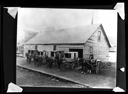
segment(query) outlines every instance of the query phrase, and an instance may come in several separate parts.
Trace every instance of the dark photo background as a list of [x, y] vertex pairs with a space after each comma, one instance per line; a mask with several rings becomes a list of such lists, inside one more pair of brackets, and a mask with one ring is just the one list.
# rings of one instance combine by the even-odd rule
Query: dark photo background
[[[1, 70], [2, 68], [2, 74], [1, 76], [2, 80], [2, 89], [5, 93], [7, 91], [8, 85], [11, 82], [16, 83], [16, 48], [17, 26], [17, 14], [15, 18], [15, 19], [11, 16], [8, 14], [7, 9], [2, 6], [1, 9], [2, 19], [1, 23], [2, 25], [1, 30], [2, 28], [2, 62], [1, 66], [2, 64]], [[126, 67], [125, 54], [125, 23], [120, 17], [118, 13], [118, 26], [117, 33], [118, 31], [117, 47], [117, 81], [117, 86], [122, 88], [122, 89], [126, 90], [126, 74], [124, 71], [124, 73], [120, 71], [120, 68], [125, 67]], [[106, 3], [106, 0], [104, 4], [98, 5], [100, 4], [95, 3], [95, 6], [94, 3], [84, 3], [81, 5], [78, 3], [72, 3], [75, 5], [70, 5], [70, 3], [66, 5], [64, 2], [65, 5], [54, 6], [49, 4], [50, 5], [44, 5], [44, 7], [51, 8], [49, 7], [60, 8], [76, 8], [99, 9], [113, 9], [116, 4], [116, 2], [114, 2]], [[21, 87], [23, 88], [23, 92], [35, 92], [52, 91], [65, 91], [63, 90], [70, 91], [98, 91], [101, 89], [73, 89], [67, 88], [69, 89], [63, 88], [52, 88], [32, 87]], [[113, 90], [109, 90], [103, 89], [100, 91], [111, 91]], [[40, 6], [38, 1], [38, 6], [34, 6], [36, 7], [40, 7]], [[33, 7], [32, 4], [28, 3], [30, 4], [27, 5]]]

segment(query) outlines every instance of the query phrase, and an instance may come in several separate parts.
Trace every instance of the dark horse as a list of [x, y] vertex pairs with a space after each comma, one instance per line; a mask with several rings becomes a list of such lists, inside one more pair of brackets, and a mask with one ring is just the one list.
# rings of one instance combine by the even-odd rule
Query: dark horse
[[86, 59], [80, 58], [79, 63], [79, 65], [83, 68], [81, 70], [86, 73], [96, 73], [97, 65], [97, 61], [93, 59]]
[[48, 65], [49, 68], [52, 68], [53, 64], [55, 61], [55, 59], [51, 57], [46, 56], [46, 61]]
[[88, 72], [91, 73], [98, 73], [99, 71], [99, 62], [97, 60], [91, 59], [93, 60], [85, 60], [85, 63], [83, 65], [85, 66], [85, 70], [84, 71], [88, 73]]
[[30, 53], [26, 53], [27, 62], [30, 63], [31, 63], [32, 59], [31, 61], [31, 54]]
[[91, 66], [89, 60], [85, 60], [84, 58], [80, 58], [79, 61], [79, 65], [82, 67], [81, 70], [86, 73], [91, 71]]
[[63, 63], [64, 53], [62, 52], [56, 52], [55, 56], [55, 60], [57, 64], [59, 69], [61, 69], [62, 61]]

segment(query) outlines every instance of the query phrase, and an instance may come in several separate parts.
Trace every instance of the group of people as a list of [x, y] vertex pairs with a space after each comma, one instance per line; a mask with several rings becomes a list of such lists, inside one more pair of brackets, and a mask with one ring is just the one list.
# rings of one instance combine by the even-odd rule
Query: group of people
[[79, 58], [78, 57], [75, 61], [74, 59], [75, 62], [73, 62], [74, 64], [81, 67], [80, 69], [82, 73], [95, 73], [95, 74], [99, 72], [99, 68], [100, 60], [99, 62], [96, 58], [95, 60], [93, 54], [90, 54], [89, 59]]
[[34, 50], [33, 54], [31, 51], [30, 53], [30, 49], [27, 54], [26, 52], [26, 58], [28, 63], [32, 63], [32, 61], [35, 65], [40, 66], [42, 64], [47, 64], [49, 68], [52, 68], [52, 66], [55, 62], [57, 64], [59, 69], [61, 68], [61, 65], [63, 61], [64, 53], [62, 52], [58, 52], [60, 51], [56, 52], [55, 53], [53, 57], [48, 56], [48, 53], [45, 51], [44, 50], [42, 54], [40, 54], [39, 55], [38, 50]]
[[[27, 62], [30, 63], [34, 62], [35, 65], [40, 66], [42, 64], [47, 64], [49, 68], [52, 68], [53, 66], [53, 64], [57, 64], [58, 69], [61, 69], [61, 65], [63, 64], [64, 58], [64, 52], [60, 51], [55, 52], [53, 57], [48, 56], [48, 54], [45, 50], [42, 55], [37, 53], [39, 52], [36, 50], [32, 53], [31, 54], [29, 50], [27, 54], [26, 52]], [[73, 63], [71, 64], [73, 64], [73, 68], [81, 66], [81, 70], [86, 73], [90, 73], [94, 72], [97, 73], [97, 62], [98, 61], [94, 60], [93, 54], [91, 54], [89, 58], [89, 60], [85, 60], [84, 58], [75, 58]]]

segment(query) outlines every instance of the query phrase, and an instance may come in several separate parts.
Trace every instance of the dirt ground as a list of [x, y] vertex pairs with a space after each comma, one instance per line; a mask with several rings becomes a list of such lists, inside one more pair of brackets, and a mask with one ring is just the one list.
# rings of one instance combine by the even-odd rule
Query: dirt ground
[[50, 76], [43, 74], [33, 71], [29, 70], [19, 67], [15, 68], [17, 69], [16, 76], [17, 80], [17, 84], [21, 86], [45, 86], [49, 87], [47, 86], [53, 87], [51, 86], [56, 87], [54, 86], [62, 87], [60, 86], [67, 87], [81, 87], [79, 86], [83, 87], [81, 85], [74, 83], [70, 82], [55, 78], [55, 77]]
[[45, 65], [44, 65], [37, 67], [36, 67], [32, 64], [30, 64], [26, 63], [25, 59], [20, 57], [20, 59], [18, 56], [17, 60], [17, 64], [21, 66], [30, 68], [38, 71], [41, 70], [39, 71], [44, 71], [48, 73], [54, 74], [60, 76], [61, 76], [72, 79], [73, 80], [81, 83], [84, 84], [88, 85], [92, 87], [101, 87], [105, 88], [103, 87], [111, 88], [115, 87], [116, 81], [116, 70], [115, 70], [116, 68], [115, 63], [111, 64], [111, 66], [107, 67], [109, 68], [103, 69], [101, 70], [99, 74], [82, 74], [78, 71], [76, 71], [68, 69], [63, 68], [63, 70], [59, 71], [57, 67], [54, 67], [50, 69]]

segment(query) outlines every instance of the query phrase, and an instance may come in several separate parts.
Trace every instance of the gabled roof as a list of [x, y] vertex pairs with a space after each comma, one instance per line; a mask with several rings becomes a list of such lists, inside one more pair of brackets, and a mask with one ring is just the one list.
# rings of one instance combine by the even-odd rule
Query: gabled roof
[[111, 47], [110, 41], [109, 40], [104, 29], [102, 23], [100, 26], [102, 30], [106, 40], [109, 47]]
[[25, 34], [25, 38], [23, 39], [26, 39], [22, 41], [26, 42], [30, 40], [39, 33], [36, 32], [26, 31]]
[[88, 39], [96, 30], [100, 25], [101, 24], [92, 24], [94, 25], [82, 26], [77, 27], [62, 29], [57, 30], [53, 31], [55, 30], [51, 31], [48, 31], [44, 33], [45, 32], [42, 32], [38, 34], [33, 38], [24, 44], [64, 44], [62, 43], [67, 44], [65, 43], [69, 44], [72, 43], [70, 44], [77, 43], [85, 43]]

